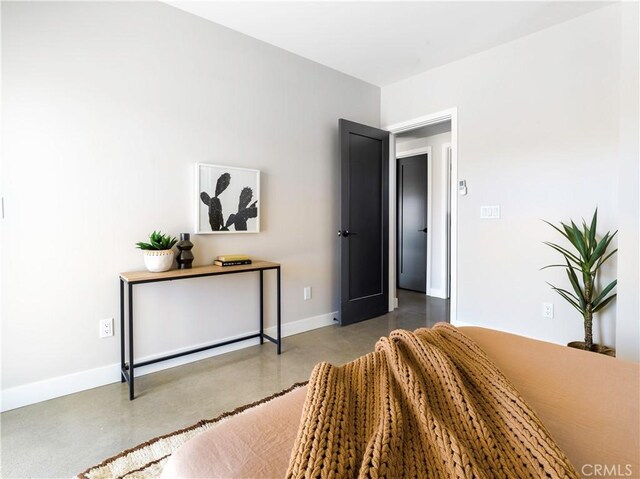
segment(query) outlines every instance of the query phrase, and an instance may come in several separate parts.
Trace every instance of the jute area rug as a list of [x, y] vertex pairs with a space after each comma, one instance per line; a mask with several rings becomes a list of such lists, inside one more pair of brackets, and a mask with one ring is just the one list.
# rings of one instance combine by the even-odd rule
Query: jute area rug
[[258, 401], [240, 407], [230, 412], [226, 412], [212, 419], [202, 420], [192, 426], [161, 436], [152, 439], [109, 458], [79, 474], [75, 477], [82, 479], [149, 479], [159, 477], [171, 454], [192, 437], [242, 412], [270, 401], [307, 384], [307, 382], [295, 384], [289, 388]]

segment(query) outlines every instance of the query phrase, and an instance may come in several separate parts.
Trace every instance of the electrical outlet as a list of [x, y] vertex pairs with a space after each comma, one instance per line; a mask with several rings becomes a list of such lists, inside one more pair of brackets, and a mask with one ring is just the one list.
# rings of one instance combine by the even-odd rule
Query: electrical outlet
[[311, 287], [309, 286], [305, 287], [304, 286], [303, 296], [304, 300], [310, 300], [312, 296]]
[[99, 337], [102, 338], [111, 337], [114, 335], [113, 322], [113, 318], [107, 318], [99, 321]]
[[554, 307], [553, 303], [543, 303], [542, 315], [546, 318], [553, 318], [554, 316]]

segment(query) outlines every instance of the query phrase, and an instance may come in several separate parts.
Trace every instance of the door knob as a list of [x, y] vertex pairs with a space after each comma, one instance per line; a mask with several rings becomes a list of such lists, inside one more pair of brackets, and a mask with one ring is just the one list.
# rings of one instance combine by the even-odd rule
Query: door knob
[[338, 236], [345, 237], [345, 238], [351, 235], [356, 235], [356, 233], [349, 232], [348, 230], [344, 230], [340, 231], [339, 229], [338, 234]]
[[428, 231], [426, 227], [420, 230], [417, 231], [422, 232], [427, 233]]

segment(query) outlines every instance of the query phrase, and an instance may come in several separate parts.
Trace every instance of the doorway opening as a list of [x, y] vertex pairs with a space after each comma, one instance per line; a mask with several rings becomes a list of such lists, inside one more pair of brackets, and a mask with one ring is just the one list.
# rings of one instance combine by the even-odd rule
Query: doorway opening
[[455, 109], [386, 127], [392, 133], [390, 144], [390, 272], [389, 277], [390, 311], [398, 307], [398, 300], [407, 297], [406, 291], [416, 291], [423, 295], [426, 302], [448, 310], [447, 316], [450, 322], [455, 323], [456, 280], [455, 276], [457, 233], [456, 221], [457, 199], [453, 192], [457, 191], [457, 113]]

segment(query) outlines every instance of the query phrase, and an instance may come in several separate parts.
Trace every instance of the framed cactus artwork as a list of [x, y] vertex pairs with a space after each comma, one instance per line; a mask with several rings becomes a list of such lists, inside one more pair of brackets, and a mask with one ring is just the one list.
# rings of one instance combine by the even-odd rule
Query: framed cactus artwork
[[260, 188], [260, 170], [197, 163], [196, 168], [196, 219], [195, 234], [204, 234], [255, 233], [260, 232], [260, 204], [259, 200]]

